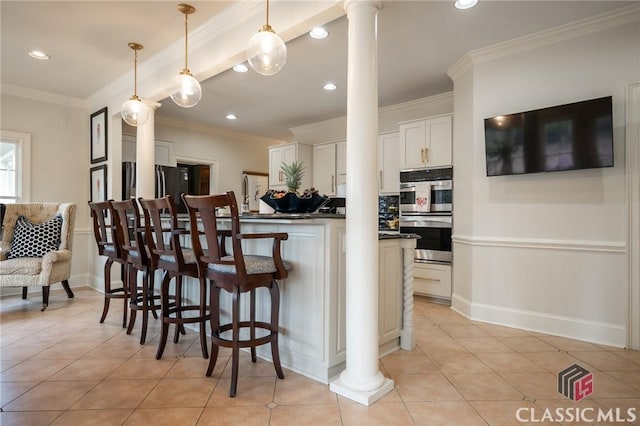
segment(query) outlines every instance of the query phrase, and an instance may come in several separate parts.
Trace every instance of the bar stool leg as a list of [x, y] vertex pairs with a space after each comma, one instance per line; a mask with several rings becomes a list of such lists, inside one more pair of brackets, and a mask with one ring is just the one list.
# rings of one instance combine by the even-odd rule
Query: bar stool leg
[[[111, 292], [111, 276], [110, 272], [113, 261], [108, 257], [104, 266], [104, 305], [100, 323], [103, 323], [106, 318], [109, 308]], [[126, 325], [126, 321], [125, 319], [123, 326], [124, 328]]]
[[[211, 351], [208, 368], [206, 373], [206, 377], [210, 377], [214, 371], [218, 355], [219, 347], [215, 340], [215, 338], [220, 336], [217, 335], [219, 326], [219, 302], [220, 288], [211, 285], [210, 294], [210, 321], [213, 339], [212, 340]], [[201, 278], [201, 286], [206, 284], [205, 280]]]
[[[250, 319], [249, 323], [250, 333], [250, 338], [252, 341], [256, 339], [255, 332], [255, 306], [256, 300], [255, 289], [250, 290]], [[251, 352], [251, 357], [253, 363], [257, 362], [256, 346], [251, 346], [250, 350]]]
[[239, 348], [238, 343], [240, 339], [239, 331], [240, 331], [239, 321], [240, 301], [240, 289], [236, 286], [233, 291], [232, 310], [232, 336], [233, 341], [232, 354], [232, 372], [230, 392], [230, 397], [234, 397], [236, 393], [239, 364]]
[[138, 295], [137, 284], [137, 271], [129, 265], [127, 265], [126, 270], [126, 275], [128, 283], [130, 298], [131, 312], [129, 320], [129, 324], [127, 328], [126, 334], [131, 334], [135, 323], [137, 312], [137, 308], [133, 305], [137, 304]]
[[[145, 343], [146, 339], [147, 330], [148, 322], [148, 312], [151, 307], [149, 303], [153, 303], [153, 292], [150, 299], [150, 293], [149, 284], [150, 278], [147, 270], [143, 271], [143, 272], [143, 280], [142, 303], [142, 327], [140, 341], [141, 345]], [[156, 317], [155, 310], [151, 309]]]
[[274, 339], [271, 343], [271, 347], [273, 364], [277, 374], [278, 378], [283, 379], [284, 375], [280, 362], [278, 341], [279, 315], [279, 287], [277, 281], [274, 280], [270, 288], [271, 302], [271, 330], [275, 335]]
[[[175, 296], [176, 318], [178, 321], [182, 319], [182, 314], [181, 310], [182, 304], [182, 278], [181, 274], [176, 276]], [[177, 344], [179, 340], [181, 329], [183, 325], [179, 321], [175, 325], [175, 330], [173, 342]]]
[[165, 348], [169, 329], [169, 288], [171, 277], [167, 272], [165, 272], [161, 286], [161, 307], [162, 327], [160, 340], [156, 355], [157, 360], [161, 359], [163, 352]]
[[207, 290], [206, 281], [200, 281], [200, 303], [199, 312], [201, 320], [200, 323], [200, 330], [199, 328], [200, 336], [201, 350], [204, 359], [208, 358], [209, 354], [208, 353], [206, 335], [206, 302]]

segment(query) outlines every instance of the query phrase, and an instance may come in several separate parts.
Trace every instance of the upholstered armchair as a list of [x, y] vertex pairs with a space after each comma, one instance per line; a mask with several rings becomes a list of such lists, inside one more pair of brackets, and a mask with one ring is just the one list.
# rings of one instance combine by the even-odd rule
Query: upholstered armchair
[[75, 297], [68, 282], [71, 270], [72, 242], [76, 211], [76, 205], [68, 203], [27, 203], [25, 204], [7, 204], [2, 225], [0, 245], [0, 287], [23, 287], [22, 298], [26, 299], [28, 286], [41, 286], [43, 297], [42, 312], [48, 305], [50, 285], [60, 281], [69, 298]]

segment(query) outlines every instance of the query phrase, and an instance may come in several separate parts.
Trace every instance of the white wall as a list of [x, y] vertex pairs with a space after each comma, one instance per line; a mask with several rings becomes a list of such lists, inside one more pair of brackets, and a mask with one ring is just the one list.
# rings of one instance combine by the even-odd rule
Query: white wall
[[87, 203], [89, 196], [90, 141], [89, 124], [89, 111], [72, 100], [66, 104], [56, 103], [1, 94], [1, 129], [27, 133], [31, 134], [31, 186], [30, 190], [32, 202], [69, 202], [77, 204], [77, 215], [74, 235], [71, 285], [85, 285], [88, 272], [88, 257], [87, 248], [91, 242], [94, 246], [93, 236], [89, 231], [89, 211]]
[[[455, 76], [454, 176], [455, 181], [453, 307], [475, 319], [530, 329], [618, 346], [625, 345], [627, 279], [625, 250], [627, 241], [624, 150], [625, 128], [625, 93], [627, 84], [640, 80], [640, 26], [635, 22], [571, 38], [503, 56], [492, 52], [492, 56], [472, 55], [475, 62]], [[614, 133], [614, 168], [609, 168], [486, 178], [484, 144], [484, 118], [609, 95], [613, 95]]]

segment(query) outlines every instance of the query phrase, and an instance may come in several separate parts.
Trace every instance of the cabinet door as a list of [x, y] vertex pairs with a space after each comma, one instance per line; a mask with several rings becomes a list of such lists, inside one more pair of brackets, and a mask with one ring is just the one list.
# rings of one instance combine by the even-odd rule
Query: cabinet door
[[378, 152], [379, 174], [379, 191], [381, 194], [394, 193], [399, 193], [400, 152], [399, 147], [399, 133], [395, 132], [388, 134], [380, 135], [378, 139]]
[[313, 187], [318, 190], [320, 194], [329, 195], [335, 195], [336, 185], [336, 144], [328, 144], [324, 145], [316, 145], [313, 149]]
[[337, 142], [336, 145], [336, 185], [345, 184], [346, 182], [346, 142]]
[[400, 138], [401, 168], [421, 167], [425, 165], [426, 133], [426, 124], [425, 120], [421, 120], [409, 123], [404, 123], [399, 126], [400, 134]]
[[449, 114], [448, 116], [440, 117], [426, 120], [426, 160], [425, 164], [428, 166], [448, 166], [452, 164], [452, 118]]
[[281, 147], [275, 147], [269, 149], [269, 184], [271, 188], [275, 188], [279, 185], [284, 185], [284, 178], [281, 172], [281, 164], [283, 160], [283, 151]]
[[297, 155], [296, 144], [284, 145], [270, 148], [269, 153], [269, 184], [271, 189], [286, 189], [286, 180], [283, 172], [281, 171], [282, 163], [290, 164], [297, 159]]

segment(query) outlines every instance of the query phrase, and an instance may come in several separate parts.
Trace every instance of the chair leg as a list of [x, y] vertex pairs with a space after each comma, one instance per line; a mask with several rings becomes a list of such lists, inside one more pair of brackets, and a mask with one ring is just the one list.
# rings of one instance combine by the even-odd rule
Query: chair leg
[[273, 364], [277, 374], [278, 378], [283, 379], [284, 375], [280, 362], [278, 342], [279, 312], [279, 289], [277, 281], [274, 280], [270, 289], [271, 299], [271, 332], [275, 334], [275, 338], [271, 343], [271, 347]]
[[113, 261], [109, 258], [107, 258], [104, 268], [104, 303], [102, 315], [99, 322], [103, 323], [106, 318], [109, 309], [111, 290], [110, 275], [110, 271]]
[[27, 297], [28, 287], [22, 287], [22, 299], [27, 299]]
[[155, 275], [154, 271], [148, 271], [144, 273], [148, 275], [148, 284], [146, 288], [148, 293], [148, 297], [147, 298], [148, 302], [148, 306], [151, 311], [153, 315], [154, 319], [158, 319], [158, 314], [157, 316], [156, 310], [159, 306], [155, 305]]
[[70, 298], [74, 298], [74, 293], [73, 293], [71, 288], [70, 287], [68, 280], [63, 280], [61, 283], [69, 299]]
[[43, 304], [41, 310], [42, 311], [43, 311], [47, 308], [49, 299], [50, 286], [47, 285], [42, 287], [43, 300]]
[[[214, 338], [219, 336], [219, 299], [220, 289], [214, 286], [211, 286], [210, 291], [210, 320], [212, 335]], [[212, 339], [211, 351], [208, 368], [206, 374], [207, 378], [211, 376], [214, 370], [216, 365], [219, 347], [217, 343]], [[206, 285], [206, 281], [202, 278], [200, 281], [201, 286]]]
[[161, 359], [164, 350], [166, 345], [167, 337], [169, 329], [169, 321], [168, 323], [169, 315], [169, 288], [171, 277], [166, 271], [161, 284], [161, 311], [162, 325], [160, 341], [158, 347], [156, 355], [157, 360]]
[[230, 397], [234, 397], [236, 393], [238, 376], [239, 362], [239, 348], [237, 343], [240, 339], [239, 332], [239, 321], [240, 299], [240, 292], [239, 287], [236, 287], [233, 292], [232, 309], [232, 338], [234, 344], [232, 348], [232, 371], [230, 391]]

